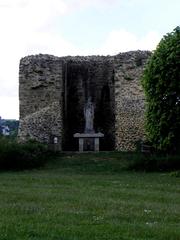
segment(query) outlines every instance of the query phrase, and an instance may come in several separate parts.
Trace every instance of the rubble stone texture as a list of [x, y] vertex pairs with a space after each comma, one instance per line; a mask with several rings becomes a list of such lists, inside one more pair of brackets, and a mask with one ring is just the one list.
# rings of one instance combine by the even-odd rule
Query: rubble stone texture
[[78, 56], [74, 57], [57, 57], [49, 55], [41, 55], [28, 56], [20, 60], [19, 81], [20, 117], [19, 137], [20, 141], [26, 141], [29, 139], [35, 139], [52, 145], [54, 137], [58, 138], [59, 149], [68, 150], [78, 150], [78, 146], [77, 139], [73, 138], [73, 133], [84, 133], [84, 119], [83, 110], [89, 96], [91, 96], [95, 107], [95, 111], [94, 126], [97, 133], [99, 131], [106, 134], [100, 145], [100, 150], [120, 150], [125, 151], [134, 150], [137, 141], [144, 139], [145, 135], [144, 130], [144, 94], [140, 83], [140, 79], [146, 62], [151, 53], [147, 51], [133, 51], [131, 52], [121, 53], [115, 56], [92, 56], [82, 57]]

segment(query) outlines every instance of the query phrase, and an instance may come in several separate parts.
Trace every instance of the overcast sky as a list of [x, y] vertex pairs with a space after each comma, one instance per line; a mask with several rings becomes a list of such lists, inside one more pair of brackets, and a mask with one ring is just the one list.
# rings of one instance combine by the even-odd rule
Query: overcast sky
[[4, 118], [19, 118], [18, 93], [18, 71], [20, 58], [27, 55], [43, 53], [59, 56], [72, 55], [92, 55], [96, 54], [105, 55], [111, 55], [126, 51], [139, 49], [144, 50], [154, 50], [164, 34], [171, 31], [180, 24], [180, 0], [0, 0], [0, 98], [0, 115]]

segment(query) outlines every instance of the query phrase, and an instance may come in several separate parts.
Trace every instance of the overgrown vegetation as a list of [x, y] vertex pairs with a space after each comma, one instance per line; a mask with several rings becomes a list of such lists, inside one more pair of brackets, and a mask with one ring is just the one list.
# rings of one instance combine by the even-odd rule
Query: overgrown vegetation
[[177, 27], [173, 32], [166, 35], [160, 42], [157, 48], [150, 59], [146, 67], [142, 81], [145, 92], [147, 104], [146, 120], [146, 128], [148, 137], [150, 141], [156, 149], [165, 152], [172, 153], [176, 153], [180, 151], [180, 83], [180, 76], [179, 72], [180, 66], [180, 27]]
[[129, 164], [128, 169], [130, 170], [134, 170], [150, 172], [160, 172], [173, 171], [180, 170], [180, 155], [168, 155], [155, 153], [151, 155], [148, 154], [148, 155], [141, 154], [135, 157], [132, 157], [132, 161]]
[[46, 146], [36, 142], [31, 141], [26, 143], [22, 144], [17, 143], [15, 140], [10, 140], [9, 138], [5, 137], [1, 137], [0, 140], [0, 170], [17, 170], [30, 169], [40, 167], [46, 162], [48, 155], [48, 151]]
[[121, 173], [122, 170], [137, 170], [149, 172], [156, 171], [175, 171], [180, 169], [180, 156], [176, 155], [150, 154], [143, 154], [140, 152], [104, 152], [94, 153], [74, 154], [67, 156], [61, 153], [56, 153], [49, 151], [47, 146], [36, 142], [32, 141], [22, 144], [17, 143], [17, 142], [6, 137], [0, 137], [0, 170], [22, 170], [27, 169], [38, 168], [44, 166], [44, 164], [48, 162], [49, 165], [58, 163], [58, 167], [66, 167], [74, 168], [75, 172], [79, 169], [81, 172], [84, 168], [84, 171], [93, 172]]

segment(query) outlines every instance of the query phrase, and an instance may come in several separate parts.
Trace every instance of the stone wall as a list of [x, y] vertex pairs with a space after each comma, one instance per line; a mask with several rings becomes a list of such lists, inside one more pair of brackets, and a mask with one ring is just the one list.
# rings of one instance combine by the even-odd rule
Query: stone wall
[[145, 138], [144, 125], [144, 113], [145, 107], [144, 94], [141, 85], [140, 81], [145, 64], [147, 60], [151, 53], [147, 51], [133, 51], [135, 52], [122, 53], [115, 56], [115, 130], [115, 134], [116, 150], [125, 151], [134, 150], [138, 141]]
[[38, 111], [28, 115], [22, 119], [20, 120], [19, 133], [19, 139], [23, 142], [27, 141], [27, 139], [33, 139], [38, 141], [42, 143], [53, 144], [54, 140], [54, 136], [58, 138], [58, 143], [59, 149], [61, 149], [62, 139], [62, 117], [61, 113], [62, 107], [60, 103], [58, 102], [53, 102], [53, 103], [39, 110]]
[[62, 140], [62, 95], [63, 61], [59, 58], [48, 55], [37, 55], [35, 56], [29, 56], [21, 59], [20, 63], [19, 74], [19, 89], [20, 111], [20, 121], [19, 132], [18, 136], [20, 141], [24, 141], [28, 139], [35, 139], [41, 142], [51, 143], [53, 136], [57, 136], [60, 142]]
[[59, 146], [63, 145], [63, 150], [78, 150], [76, 140], [72, 138], [74, 133], [84, 131], [84, 123], [83, 108], [89, 96], [91, 96], [95, 107], [95, 117], [94, 122], [95, 130], [103, 132], [106, 137], [101, 141], [100, 150], [134, 150], [136, 142], [144, 137], [144, 95], [140, 84], [140, 80], [145, 63], [150, 55], [150, 52], [144, 51], [135, 51], [120, 54], [113, 56], [61, 57], [61, 58], [48, 55], [41, 55], [29, 56], [21, 59], [20, 64], [19, 78], [20, 116], [19, 139], [25, 141], [30, 138], [35, 139], [41, 142], [51, 143], [54, 136], [58, 137], [59, 141]]

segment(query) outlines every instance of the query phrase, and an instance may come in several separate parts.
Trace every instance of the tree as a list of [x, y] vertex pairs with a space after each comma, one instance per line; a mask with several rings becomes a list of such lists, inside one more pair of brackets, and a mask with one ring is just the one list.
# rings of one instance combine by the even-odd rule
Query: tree
[[155, 148], [162, 151], [171, 152], [177, 152], [180, 147], [180, 28], [178, 25], [174, 30], [163, 37], [156, 49], [150, 58], [147, 64], [143, 75], [142, 82], [143, 87], [145, 92], [146, 100], [146, 130], [148, 138]]

